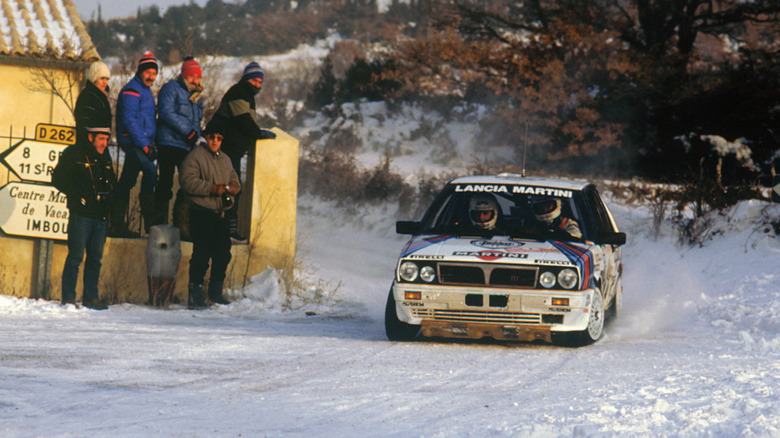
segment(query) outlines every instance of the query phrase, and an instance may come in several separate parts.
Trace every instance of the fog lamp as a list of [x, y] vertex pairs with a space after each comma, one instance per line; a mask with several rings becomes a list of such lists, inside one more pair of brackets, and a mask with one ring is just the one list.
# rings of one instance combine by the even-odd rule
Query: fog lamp
[[569, 306], [569, 298], [552, 298], [552, 305], [555, 306]]
[[421, 300], [421, 292], [417, 291], [405, 291], [404, 295], [404, 299], [407, 300]]

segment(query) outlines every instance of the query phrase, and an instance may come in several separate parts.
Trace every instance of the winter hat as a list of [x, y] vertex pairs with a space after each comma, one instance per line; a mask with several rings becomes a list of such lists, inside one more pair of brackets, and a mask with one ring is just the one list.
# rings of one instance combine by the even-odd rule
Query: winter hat
[[242, 80], [254, 79], [255, 78], [263, 79], [264, 75], [263, 71], [259, 64], [253, 61], [246, 66], [243, 72]]
[[194, 58], [189, 56], [184, 59], [181, 68], [181, 77], [187, 77], [193, 75], [202, 75], [202, 71], [201, 67], [198, 62], [193, 59]]
[[159, 72], [159, 65], [157, 60], [152, 52], [148, 51], [148, 52], [144, 53], [139, 61], [136, 74], [139, 75], [144, 71], [148, 69], [154, 69]]
[[208, 123], [205, 128], [203, 132], [203, 136], [210, 134], [219, 134], [225, 136], [227, 129], [224, 121], [222, 117], [218, 116], [214, 116]]
[[98, 79], [103, 78], [110, 78], [110, 71], [107, 65], [102, 62], [98, 61], [91, 64], [88, 69], [86, 73], [86, 79], [90, 82], [95, 83]]

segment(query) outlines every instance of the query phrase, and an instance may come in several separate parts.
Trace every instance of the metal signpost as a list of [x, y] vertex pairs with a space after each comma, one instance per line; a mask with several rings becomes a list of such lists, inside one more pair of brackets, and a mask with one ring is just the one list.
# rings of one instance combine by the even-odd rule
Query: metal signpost
[[38, 262], [34, 297], [47, 299], [49, 291], [53, 239], [67, 241], [68, 212], [66, 204], [66, 197], [51, 185], [51, 176], [64, 149], [69, 145], [75, 143], [76, 128], [57, 125], [40, 124], [36, 126], [35, 139], [23, 139], [0, 156], [3, 163], [22, 182], [10, 182], [0, 188], [0, 228], [5, 234], [40, 238], [36, 245]]

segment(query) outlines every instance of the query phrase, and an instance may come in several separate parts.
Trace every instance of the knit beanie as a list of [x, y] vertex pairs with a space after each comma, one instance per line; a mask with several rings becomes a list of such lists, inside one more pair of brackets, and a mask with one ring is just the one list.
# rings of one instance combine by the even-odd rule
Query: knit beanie
[[136, 74], [139, 75], [144, 71], [148, 69], [154, 69], [159, 72], [159, 65], [157, 60], [152, 52], [148, 51], [148, 52], [144, 53], [139, 61]]
[[110, 78], [110, 71], [107, 65], [102, 62], [98, 61], [91, 64], [88, 69], [86, 73], [86, 79], [90, 82], [95, 83], [98, 79], [103, 78]]
[[254, 79], [255, 78], [263, 79], [263, 71], [258, 63], [253, 61], [246, 66], [243, 72], [242, 80]]
[[202, 76], [202, 71], [201, 67], [198, 62], [191, 57], [186, 57], [183, 62], [181, 68], [181, 76], [184, 78], [188, 77], [192, 75], [198, 75]]

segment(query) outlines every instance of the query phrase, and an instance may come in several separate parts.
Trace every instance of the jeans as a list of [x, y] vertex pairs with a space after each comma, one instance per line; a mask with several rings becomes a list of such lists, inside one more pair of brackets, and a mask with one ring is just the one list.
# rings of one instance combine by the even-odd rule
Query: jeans
[[193, 245], [189, 271], [189, 282], [195, 284], [202, 284], [211, 260], [210, 284], [216, 284], [225, 280], [228, 265], [232, 257], [231, 252], [230, 228], [228, 218], [222, 217], [217, 213], [202, 208], [196, 205], [192, 205], [189, 212], [190, 232]]
[[143, 150], [132, 145], [121, 145], [122, 150], [125, 152], [125, 159], [120, 178], [117, 184], [116, 195], [117, 198], [126, 200], [130, 198], [130, 192], [136, 183], [139, 172], [143, 172], [141, 184], [141, 193], [153, 193], [157, 182], [157, 168], [154, 162], [148, 159]]
[[68, 254], [65, 261], [62, 277], [62, 300], [75, 300], [79, 268], [86, 249], [86, 258], [83, 276], [83, 301], [99, 299], [98, 284], [104, 247], [106, 239], [107, 221], [90, 219], [85, 217], [71, 214], [69, 218], [68, 231]]

